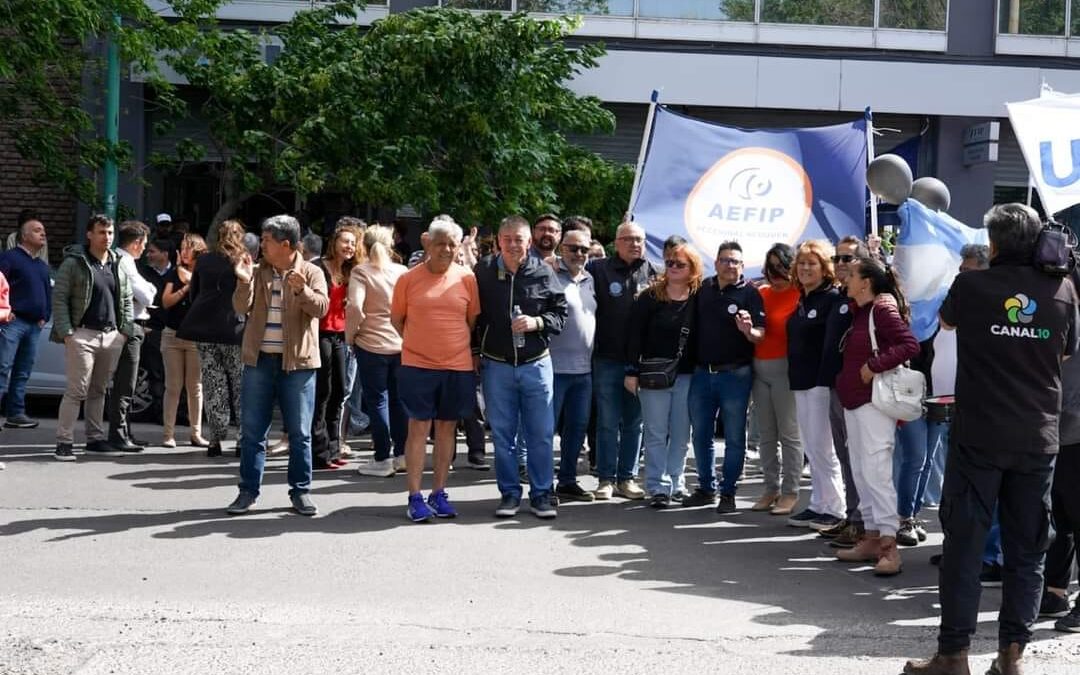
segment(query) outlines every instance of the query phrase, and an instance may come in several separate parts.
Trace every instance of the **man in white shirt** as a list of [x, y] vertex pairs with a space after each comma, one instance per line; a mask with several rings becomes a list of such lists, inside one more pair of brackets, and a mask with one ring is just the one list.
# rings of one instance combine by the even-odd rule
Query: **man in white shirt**
[[109, 407], [109, 431], [108, 442], [114, 449], [125, 452], [139, 452], [145, 443], [136, 442], [132, 437], [130, 430], [129, 412], [137, 380], [141, 346], [145, 338], [146, 322], [149, 318], [149, 308], [153, 303], [157, 290], [154, 284], [141, 276], [137, 270], [136, 261], [141, 258], [146, 247], [149, 230], [144, 223], [137, 221], [125, 221], [119, 226], [116, 240], [120, 267], [126, 274], [132, 286], [135, 326], [134, 334], [125, 343], [114, 375]]

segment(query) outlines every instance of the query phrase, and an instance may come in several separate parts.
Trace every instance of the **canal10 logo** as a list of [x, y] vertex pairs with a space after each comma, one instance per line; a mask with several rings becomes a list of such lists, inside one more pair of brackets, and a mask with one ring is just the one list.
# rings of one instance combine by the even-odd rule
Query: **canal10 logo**
[[712, 256], [720, 243], [734, 240], [740, 243], [747, 266], [763, 264], [768, 249], [777, 242], [793, 244], [799, 241], [810, 219], [813, 191], [809, 177], [801, 165], [785, 153], [770, 148], [752, 147], [732, 151], [713, 164], [699, 179], [686, 200], [684, 210], [685, 227], [694, 245], [707, 255]]

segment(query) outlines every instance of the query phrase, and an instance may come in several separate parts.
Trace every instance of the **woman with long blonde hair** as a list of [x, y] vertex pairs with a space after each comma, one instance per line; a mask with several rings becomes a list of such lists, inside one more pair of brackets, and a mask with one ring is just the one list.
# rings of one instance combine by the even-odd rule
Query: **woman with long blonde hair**
[[240, 422], [240, 389], [242, 373], [241, 348], [245, 320], [233, 310], [232, 298], [236, 285], [235, 268], [250, 258], [243, 241], [245, 228], [238, 220], [227, 220], [220, 225], [214, 250], [198, 256], [189, 283], [190, 307], [177, 333], [178, 338], [195, 342], [198, 350], [205, 406], [210, 433], [207, 455], [211, 457], [222, 456], [222, 441], [226, 440], [232, 412]]
[[[804, 241], [797, 249], [795, 259], [795, 285], [800, 293], [800, 299], [787, 324], [789, 385], [795, 396], [796, 416], [804, 452], [811, 469], [811, 493], [808, 507], [788, 519], [789, 525], [823, 531], [839, 525], [845, 514], [845, 492], [840, 463], [835, 449], [830, 421], [831, 392], [840, 369], [840, 341], [843, 333], [835, 328], [846, 323], [850, 314], [848, 302], [839, 291], [832, 259], [835, 250], [829, 242], [821, 240]], [[785, 515], [774, 508], [773, 515]]]
[[[689, 389], [695, 363], [690, 350], [694, 339], [694, 297], [703, 281], [703, 266], [700, 255], [682, 239], [664, 244], [665, 271], [635, 300], [629, 329], [628, 354], [628, 373], [623, 386], [640, 399], [644, 424], [645, 462], [645, 487], [654, 508], [665, 508], [671, 504], [673, 495], [685, 492], [684, 468], [690, 442]], [[660, 360], [674, 361], [674, 377], [658, 383], [638, 376]]]
[[363, 400], [371, 419], [370, 426], [375, 453], [373, 461], [358, 468], [361, 475], [387, 477], [405, 468], [404, 457], [408, 421], [398, 397], [397, 374], [401, 364], [402, 339], [390, 322], [390, 309], [395, 283], [408, 268], [393, 261], [393, 230], [387, 227], [372, 226], [365, 231], [362, 245], [367, 261], [351, 269], [346, 327], [347, 344], [351, 345], [357, 362], [357, 376], [360, 380]]
[[194, 342], [178, 338], [176, 334], [191, 307], [190, 284], [197, 258], [208, 250], [205, 241], [200, 235], [190, 233], [183, 236], [176, 265], [165, 275], [165, 285], [162, 295], [162, 303], [165, 310], [165, 325], [161, 340], [161, 352], [165, 367], [165, 389], [163, 407], [163, 447], [176, 448], [175, 425], [181, 390], [186, 390], [191, 446], [206, 447], [210, 444], [201, 435], [203, 398], [201, 368], [197, 346]]

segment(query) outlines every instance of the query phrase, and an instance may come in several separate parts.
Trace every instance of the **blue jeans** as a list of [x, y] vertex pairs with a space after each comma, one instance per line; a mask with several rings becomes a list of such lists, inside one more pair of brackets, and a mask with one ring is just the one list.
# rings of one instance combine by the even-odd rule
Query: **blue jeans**
[[351, 435], [351, 429], [363, 430], [370, 425], [370, 417], [364, 409], [362, 385], [358, 372], [358, 364], [354, 353], [351, 349], [347, 374], [347, 395], [345, 405], [348, 416], [344, 418], [345, 436]]
[[530, 497], [534, 498], [552, 492], [554, 468], [552, 436], [554, 432], [553, 404], [553, 374], [550, 357], [545, 357], [531, 363], [515, 366], [484, 358], [481, 375], [488, 421], [491, 427], [494, 448], [496, 479], [501, 495], [521, 497], [521, 487], [513, 441], [520, 423], [523, 427], [527, 447], [527, 468], [530, 484]]
[[585, 439], [591, 410], [592, 390], [592, 377], [590, 372], [581, 374], [554, 374], [554, 419], [557, 425], [561, 418], [560, 459], [558, 478], [559, 485], [567, 485], [575, 483], [577, 478], [576, 465]]
[[929, 449], [926, 464], [924, 468], [920, 495], [923, 495], [923, 506], [935, 506], [940, 503], [944, 474], [944, 468], [950, 440], [951, 425], [947, 422], [938, 424], [938, 433], [936, 441], [931, 437], [932, 445]]
[[22, 416], [25, 412], [25, 392], [27, 382], [33, 370], [41, 327], [35, 322], [30, 322], [16, 317], [3, 327], [0, 339], [0, 397], [6, 392], [5, 417]]
[[896, 433], [896, 442], [893, 460], [893, 475], [898, 498], [898, 512], [901, 519], [915, 517], [920, 511], [934, 457], [947, 425], [937, 422], [932, 422], [923, 417], [899, 426]]
[[392, 450], [395, 457], [404, 455], [408, 420], [401, 405], [397, 389], [397, 375], [401, 361], [400, 354], [385, 355], [369, 352], [359, 347], [353, 346], [353, 352], [358, 368], [357, 375], [361, 383], [364, 407], [370, 412], [370, 426], [375, 454], [374, 461], [382, 461], [388, 459]]
[[687, 404], [692, 376], [688, 374], [679, 374], [673, 387], [660, 390], [639, 389], [639, 393], [644, 421], [645, 459], [645, 490], [650, 495], [662, 494], [670, 496], [673, 492], [685, 489], [684, 473], [686, 456], [689, 448], [690, 436], [690, 418]]
[[1003, 563], [1003, 556], [1001, 534], [1001, 526], [997, 507], [995, 506], [990, 528], [988, 530], [985, 542], [983, 556], [983, 562], [989, 564], [997, 564], [999, 565]]
[[240, 490], [255, 496], [259, 495], [264, 468], [267, 439], [271, 427], [273, 404], [277, 401], [284, 419], [284, 425], [288, 433], [290, 450], [287, 477], [290, 496], [309, 492], [312, 478], [311, 425], [314, 409], [315, 387], [315, 369], [305, 369], [286, 372], [282, 369], [282, 356], [260, 353], [256, 366], [244, 366], [241, 388], [241, 441]]
[[693, 442], [700, 490], [713, 494], [717, 489], [714, 437], [716, 416], [719, 412], [724, 426], [725, 446], [722, 479], [719, 484], [721, 494], [734, 495], [743, 470], [745, 458], [747, 413], [753, 378], [751, 365], [747, 365], [733, 370], [711, 373], [705, 368], [698, 367], [693, 374], [690, 386], [688, 404], [693, 431]]
[[593, 384], [597, 407], [596, 458], [599, 481], [620, 482], [632, 479], [637, 475], [642, 421], [640, 403], [637, 397], [626, 391], [623, 385], [625, 374], [625, 363], [602, 358], [595, 358], [593, 373]]

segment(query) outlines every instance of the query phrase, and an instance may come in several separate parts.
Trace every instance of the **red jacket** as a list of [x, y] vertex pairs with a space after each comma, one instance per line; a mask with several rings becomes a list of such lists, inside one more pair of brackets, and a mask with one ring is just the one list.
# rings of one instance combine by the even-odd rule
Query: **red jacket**
[[[853, 410], [871, 402], [872, 394], [871, 385], [863, 383], [860, 374], [861, 367], [866, 363], [874, 373], [889, 371], [919, 354], [919, 344], [890, 298], [886, 301], [877, 300], [860, 308], [852, 304], [853, 314], [852, 324], [844, 342], [842, 367], [836, 381], [836, 390], [841, 403], [845, 409]], [[869, 319], [871, 308], [873, 310], [879, 354], [873, 356], [869, 332]]]

